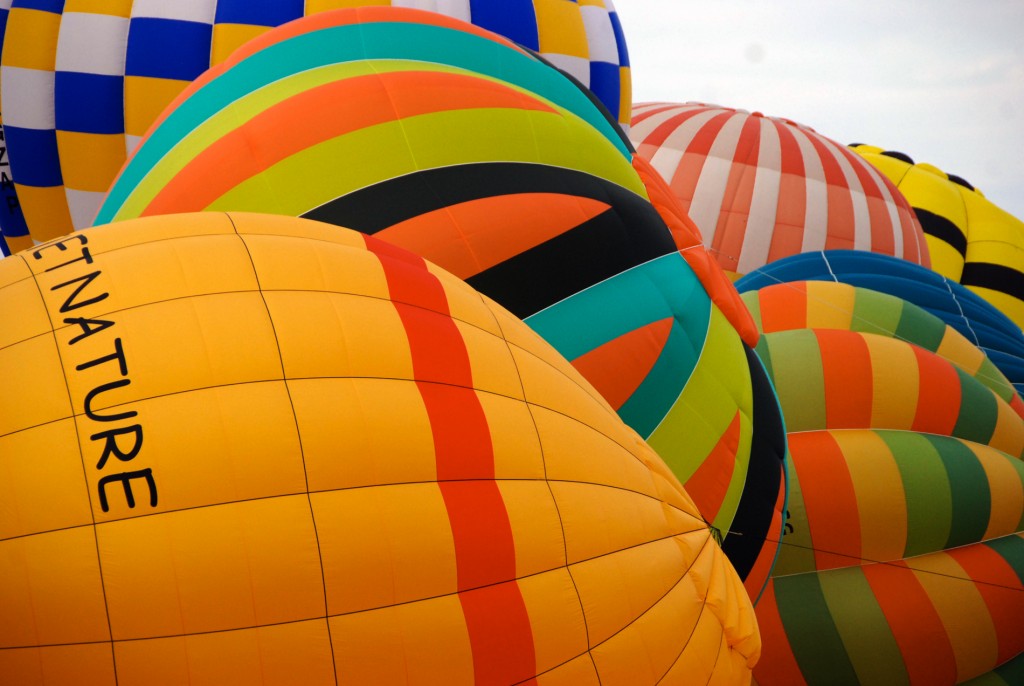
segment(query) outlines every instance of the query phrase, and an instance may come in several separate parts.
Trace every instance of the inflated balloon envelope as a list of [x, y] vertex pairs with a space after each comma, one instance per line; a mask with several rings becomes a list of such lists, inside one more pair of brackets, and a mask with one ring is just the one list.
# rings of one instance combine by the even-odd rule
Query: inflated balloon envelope
[[8, 323], [0, 337], [0, 475], [0, 682], [13, 684], [322, 683], [568, 684], [747, 683], [760, 646], [749, 598], [693, 504], [666, 466], [564, 359], [507, 311], [423, 259], [364, 235], [305, 220], [260, 215], [207, 213], [130, 221], [71, 235], [0, 261], [0, 306]]
[[642, 160], [637, 160], [620, 130], [577, 84], [529, 52], [496, 35], [437, 14], [381, 7], [323, 13], [300, 20], [261, 35], [189, 86], [148, 133], [110, 191], [98, 217], [102, 221], [197, 210], [261, 211], [312, 218], [358, 230], [412, 251], [452, 272], [520, 317], [574, 363], [690, 487], [706, 518], [725, 535], [725, 548], [756, 598], [775, 557], [768, 530], [781, 531], [783, 431], [769, 382], [749, 349], [757, 335], [734, 288], [707, 256], [694, 229]]

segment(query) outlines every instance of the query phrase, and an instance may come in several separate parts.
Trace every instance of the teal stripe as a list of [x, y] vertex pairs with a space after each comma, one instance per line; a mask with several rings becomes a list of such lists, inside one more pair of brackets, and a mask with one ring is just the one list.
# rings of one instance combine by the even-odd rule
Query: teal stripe
[[706, 336], [711, 314], [710, 298], [680, 253], [673, 252], [632, 268], [586, 289], [523, 320], [570, 361], [620, 336], [671, 316], [683, 327], [693, 344], [692, 359], [688, 368], [692, 369]]
[[961, 399], [959, 415], [953, 431], [954, 436], [987, 445], [991, 439], [996, 427], [998, 419], [997, 399], [993, 392], [959, 368], [954, 366], [960, 382], [961, 390]]
[[652, 434], [676, 402], [690, 378], [699, 359], [704, 342], [692, 340], [689, 333], [676, 320], [673, 325], [668, 339], [654, 366], [641, 384], [625, 403], [620, 407], [618, 412], [621, 419], [645, 439]]
[[896, 337], [916, 344], [930, 351], [936, 351], [941, 343], [946, 332], [946, 325], [943, 321], [919, 307], [908, 302], [904, 302], [902, 314], [895, 332]]
[[607, 120], [584, 93], [558, 71], [529, 56], [489, 39], [449, 28], [413, 23], [378, 22], [326, 28], [300, 35], [269, 46], [239, 63], [181, 103], [138, 149], [104, 202], [95, 224], [109, 223], [133, 190], [149, 172], [186, 135], [223, 108], [259, 88], [293, 74], [330, 64], [364, 60], [391, 59], [431, 62], [462, 68], [520, 86], [572, 112], [589, 123], [615, 145], [626, 160], [631, 160], [631, 153]]
[[856, 686], [860, 683], [827, 605], [817, 572], [774, 578], [774, 588], [779, 615], [794, 656], [807, 683], [835, 686], [849, 685]]

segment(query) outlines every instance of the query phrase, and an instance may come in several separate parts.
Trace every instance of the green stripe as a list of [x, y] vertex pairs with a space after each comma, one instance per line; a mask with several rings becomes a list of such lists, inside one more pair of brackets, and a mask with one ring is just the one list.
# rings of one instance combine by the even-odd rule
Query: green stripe
[[945, 549], [952, 527], [952, 495], [947, 472], [935, 446], [924, 435], [911, 432], [879, 431], [879, 435], [890, 449], [903, 481], [907, 510], [907, 540], [904, 557], [912, 556]]
[[860, 566], [841, 569], [831, 570], [818, 574], [826, 601], [849, 658], [861, 684], [884, 684], [894, 686], [910, 683], [901, 652], [890, 627]]
[[1024, 584], [1024, 541], [1019, 534], [986, 541], [984, 544], [999, 554], [1010, 566], [1016, 573], [1021, 584]]
[[818, 573], [808, 573], [774, 579], [775, 592], [779, 615], [791, 648], [805, 680], [810, 684], [827, 684], [831, 686], [858, 685], [859, 681], [825, 599]]
[[332, 63], [379, 59], [408, 59], [459, 67], [516, 84], [575, 113], [604, 135], [628, 161], [631, 153], [602, 114], [584, 94], [560, 73], [529, 56], [486, 38], [461, 31], [423, 24], [378, 22], [327, 28], [293, 37], [267, 47], [234, 66], [183, 101], [140, 146], [104, 202], [95, 224], [109, 223], [141, 180], [178, 141], [231, 102], [284, 77]]
[[971, 680], [961, 682], [961, 686], [1021, 686], [1024, 682], [1024, 652], [1016, 656], [994, 670]]
[[825, 394], [821, 355], [817, 339], [812, 330], [802, 329], [766, 334], [761, 339], [770, 352], [772, 364], [767, 367], [779, 398], [787, 428], [789, 432], [823, 429], [826, 425]]
[[798, 471], [793, 462], [791, 455], [787, 449], [785, 464], [788, 477], [788, 496], [784, 511], [783, 534], [776, 563], [772, 570], [772, 576], [780, 577], [816, 570], [816, 562], [813, 547], [813, 541], [807, 516]]
[[924, 435], [936, 451], [947, 472], [947, 480], [951, 487], [951, 526], [948, 539], [943, 548], [952, 548], [983, 540], [988, 525], [991, 511], [991, 493], [987, 473], [975, 454], [967, 445], [956, 439], [932, 435]]
[[933, 352], [937, 350], [943, 339], [946, 329], [946, 325], [943, 321], [919, 307], [908, 302], [904, 302], [902, 316], [896, 329], [896, 337], [908, 341]]
[[992, 437], [998, 421], [998, 412], [997, 399], [993, 392], [959, 368], [954, 366], [960, 381], [961, 391], [961, 398], [959, 415], [952, 433], [957, 437], [988, 445]]
[[854, 301], [854, 310], [850, 330], [881, 335], [892, 337], [899, 324], [903, 301], [892, 296], [863, 288], [855, 288]]
[[989, 388], [1008, 404], [1012, 402], [1014, 396], [1017, 392], [1006, 378], [990, 359], [986, 356], [974, 376], [978, 380], [984, 385]]

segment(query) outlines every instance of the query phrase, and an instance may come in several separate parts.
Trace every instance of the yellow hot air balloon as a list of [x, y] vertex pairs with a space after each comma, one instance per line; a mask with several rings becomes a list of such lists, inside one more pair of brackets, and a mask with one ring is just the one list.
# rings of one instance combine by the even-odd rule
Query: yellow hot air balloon
[[2, 684], [483, 684], [562, 684], [747, 683], [760, 646], [745, 589], [674, 475], [565, 360], [502, 307], [423, 259], [371, 237], [307, 220], [249, 214], [202, 213], [127, 221], [54, 240], [0, 261], [0, 376], [6, 384], [0, 400], [0, 678]]

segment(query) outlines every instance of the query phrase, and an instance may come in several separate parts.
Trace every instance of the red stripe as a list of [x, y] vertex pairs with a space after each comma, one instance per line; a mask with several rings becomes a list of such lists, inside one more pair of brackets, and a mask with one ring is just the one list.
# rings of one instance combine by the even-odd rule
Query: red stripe
[[911, 684], [954, 684], [957, 679], [957, 670], [952, 645], [941, 619], [914, 573], [908, 569], [902, 560], [896, 563], [871, 565], [861, 568], [886, 619], [903, 658]]
[[[643, 140], [641, 145], [650, 146], [655, 150], [659, 147], [664, 144], [668, 137], [687, 120], [704, 111], [700, 108], [693, 108], [682, 111], [678, 114], [673, 115], [654, 128]], [[641, 115], [644, 119], [656, 113], [661, 112], [672, 108], [663, 108]], [[636, 118], [633, 125], [642, 119]]]
[[791, 458], [802, 485], [802, 495], [815, 554], [815, 566], [817, 571], [858, 565], [861, 555], [861, 532], [857, 496], [844, 454], [831, 433], [824, 431], [795, 433], [789, 436]]
[[472, 648], [476, 684], [504, 684], [524, 680], [536, 674], [536, 659], [531, 625], [521, 591], [516, 580], [515, 543], [509, 517], [495, 477], [493, 446], [484, 410], [474, 389], [470, 359], [466, 344], [450, 314], [447, 297], [440, 281], [427, 271], [425, 260], [376, 240], [367, 237], [367, 247], [379, 257], [387, 279], [389, 291], [408, 338], [415, 377], [431, 423], [439, 485], [449, 517], [455, 547], [458, 589]]
[[684, 206], [684, 210], [688, 212], [710, 148], [722, 128], [734, 113], [730, 112], [724, 112], [714, 116], [703, 124], [694, 134], [688, 143], [683, 155], [672, 176], [668, 179], [671, 190]]
[[727, 179], [712, 246], [712, 252], [718, 256], [723, 268], [736, 271], [745, 238], [746, 230], [750, 214], [753, 192], [756, 178], [759, 172], [759, 149], [762, 116], [747, 116], [744, 121], [737, 141]]
[[770, 263], [788, 256], [801, 253], [806, 229], [807, 205], [807, 185], [803, 154], [792, 127], [776, 120], [771, 120], [776, 129], [780, 146], [780, 169], [781, 173], [779, 191], [776, 207], [775, 229], [771, 237], [767, 262]]
[[741, 430], [740, 412], [738, 410], [730, 424], [697, 470], [691, 476], [684, 485], [704, 519], [712, 523], [717, 516], [727, 493], [735, 468]]
[[873, 403], [873, 387], [872, 368], [869, 350], [864, 337], [858, 333], [841, 330], [816, 329], [812, 331], [818, 341], [821, 356], [826, 408], [826, 426], [818, 428], [839, 429], [871, 427], [871, 410]]
[[913, 431], [945, 435], [952, 435], [961, 411], [963, 392], [960, 378], [952, 364], [937, 355], [916, 346], [910, 346], [916, 359], [918, 368], [918, 392], [917, 407], [911, 428]]
[[828, 141], [827, 143], [815, 134], [808, 132], [806, 137], [815, 149], [821, 162], [827, 187], [827, 223], [825, 249], [853, 249], [855, 242], [855, 221], [852, 198], [846, 177], [837, 159], [835, 149], [838, 144]]
[[1024, 588], [1018, 575], [1005, 558], [987, 545], [980, 543], [946, 551], [964, 570], [976, 584], [976, 589], [987, 606], [995, 631], [998, 643], [997, 664], [1001, 664], [1024, 651], [1024, 626], [1021, 619], [1024, 615]]
[[765, 540], [753, 566], [743, 583], [748, 594], [753, 601], [758, 602], [758, 596], [762, 591], [776, 561], [781, 538], [784, 532], [783, 513], [786, 496], [786, 483], [784, 479], [780, 482], [778, 495], [774, 507], [771, 523]]

